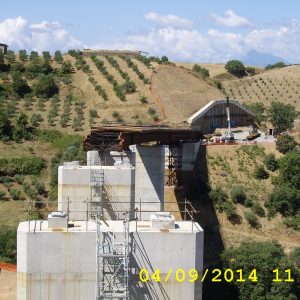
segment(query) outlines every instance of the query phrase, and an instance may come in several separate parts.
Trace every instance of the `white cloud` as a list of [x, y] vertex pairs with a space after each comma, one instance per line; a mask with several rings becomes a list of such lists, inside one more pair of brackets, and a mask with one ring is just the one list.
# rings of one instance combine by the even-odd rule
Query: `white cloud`
[[33, 50], [41, 52], [45, 50], [54, 51], [58, 49], [65, 51], [71, 48], [83, 48], [83, 43], [71, 36], [58, 21], [50, 22], [46, 21], [36, 24], [28, 24], [27, 20], [20, 16], [13, 19], [6, 19], [0, 22], [0, 41], [9, 45], [13, 49], [17, 50], [20, 49]]
[[145, 19], [154, 23], [160, 26], [166, 27], [179, 28], [192, 28], [194, 24], [191, 20], [184, 18], [179, 17], [175, 15], [170, 14], [166, 15], [162, 15], [152, 12], [149, 13], [145, 15]]
[[44, 20], [40, 23], [30, 25], [31, 30], [32, 29], [36, 29], [40, 30], [49, 31], [55, 30], [61, 28], [61, 24], [58, 21], [50, 22]]
[[246, 33], [224, 32], [215, 29], [211, 29], [206, 32], [200, 32], [194, 28], [178, 26], [168, 22], [145, 33], [131, 34], [123, 37], [119, 36], [114, 37], [107, 43], [96, 42], [91, 45], [86, 45], [72, 36], [58, 21], [50, 22], [46, 21], [36, 24], [28, 24], [28, 21], [22, 17], [0, 21], [0, 42], [8, 44], [12, 49], [17, 50], [21, 49], [41, 51], [47, 50], [52, 51], [59, 49], [63, 52], [73, 48], [78, 49], [86, 48], [97, 49], [125, 49], [140, 50], [148, 52], [152, 55], [167, 55], [170, 59], [180, 61], [217, 62], [224, 62], [230, 59], [237, 58], [241, 58], [250, 50], [267, 53], [283, 58], [294, 63], [299, 63], [300, 43], [300, 22], [296, 20], [292, 20], [283, 26], [278, 26], [277, 28], [249, 29]]
[[222, 17], [214, 13], [211, 14], [211, 17], [213, 21], [217, 24], [222, 25], [229, 27], [250, 27], [254, 25], [246, 18], [238, 15], [232, 10], [227, 10], [225, 13], [225, 17]]
[[129, 35], [104, 44], [102, 43], [86, 46], [88, 48], [128, 49], [135, 50], [140, 50], [148, 52], [152, 55], [166, 55], [173, 60], [182, 61], [215, 62], [225, 62], [230, 59], [241, 58], [250, 50], [255, 50], [259, 52], [268, 53], [282, 58], [294, 63], [299, 63], [300, 43], [300, 22], [293, 20], [284, 26], [271, 29], [267, 28], [259, 30], [255, 29], [245, 33], [224, 32], [213, 29], [208, 30], [205, 34], [194, 29], [165, 27], [153, 29], [147, 33]]

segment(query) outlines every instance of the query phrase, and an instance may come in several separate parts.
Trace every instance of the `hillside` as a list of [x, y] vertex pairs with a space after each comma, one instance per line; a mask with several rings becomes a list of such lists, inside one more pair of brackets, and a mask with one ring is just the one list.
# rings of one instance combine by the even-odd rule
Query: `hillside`
[[254, 76], [228, 81], [224, 81], [223, 84], [225, 90], [229, 97], [234, 99], [238, 99], [244, 102], [250, 103], [257, 102], [263, 102], [267, 107], [273, 101], [278, 101], [295, 106], [298, 111], [300, 110], [300, 93], [299, 89], [300, 85], [300, 66], [297, 65], [293, 66], [288, 66], [280, 69], [276, 69], [265, 71], [260, 74]]
[[218, 99], [223, 97], [223, 94], [212, 84], [210, 82], [199, 77], [189, 70], [172, 66], [163, 66], [155, 69], [155, 74], [152, 78], [152, 91], [161, 101], [166, 119], [171, 123], [182, 123], [187, 120], [190, 116], [213, 99]]
[[[163, 123], [178, 124], [183, 122], [198, 109], [213, 98], [222, 97], [222, 93], [209, 81], [197, 76], [187, 69], [174, 66], [156, 59], [147, 59], [135, 57], [117, 56], [82, 56], [79, 52], [73, 51], [62, 56], [59, 61], [56, 57], [31, 55], [24, 58], [14, 54], [7, 57], [0, 73], [0, 89], [5, 91], [5, 95], [2, 99], [2, 107], [13, 117], [22, 111], [27, 114], [30, 120], [33, 115], [38, 116], [38, 121], [35, 127], [57, 129], [67, 133], [77, 131], [88, 132], [91, 125], [102, 124], [109, 122], [140, 124], [148, 124]], [[59, 92], [53, 99], [52, 94], [44, 95], [42, 91], [37, 91], [36, 86], [42, 76], [52, 76]], [[19, 76], [30, 87], [17, 87], [15, 76]]]
[[[207, 147], [207, 159], [209, 183], [212, 188], [219, 186], [230, 196], [231, 191], [234, 186], [242, 186], [250, 202], [245, 205], [236, 204], [236, 212], [239, 217], [232, 221], [227, 218], [225, 213], [217, 213], [223, 239], [226, 247], [239, 245], [243, 241], [245, 242], [250, 240], [257, 241], [269, 241], [276, 240], [289, 252], [299, 245], [300, 241], [300, 233], [286, 227], [283, 223], [283, 218], [278, 215], [274, 218], [268, 218], [268, 211], [265, 206], [266, 201], [269, 194], [273, 190], [272, 177], [279, 175], [277, 171], [273, 172], [269, 171], [270, 177], [267, 179], [256, 179], [253, 174], [256, 166], [260, 165], [264, 165], [264, 159], [265, 155], [272, 153], [278, 158], [283, 156], [275, 149], [275, 145], [270, 144], [266, 144], [261, 146], [215, 146]], [[258, 226], [251, 226], [245, 219], [245, 212], [254, 212], [258, 219]]]
[[[0, 97], [1, 119], [7, 118], [14, 126], [19, 125], [17, 134], [24, 134], [20, 138], [3, 136], [0, 145], [0, 225], [17, 226], [18, 222], [27, 218], [28, 201], [35, 198], [42, 201], [31, 218], [45, 217], [54, 205], [57, 192], [57, 166], [65, 161], [73, 160], [84, 160], [85, 156], [80, 150], [83, 136], [89, 132], [91, 126], [113, 122], [135, 124], [162, 124], [184, 126], [187, 118], [211, 100], [224, 97], [222, 90], [231, 97], [246, 102], [262, 102], [267, 106], [274, 100], [290, 103], [300, 110], [299, 92], [300, 80], [300, 65], [265, 71], [260, 70], [260, 74], [238, 79], [226, 73], [223, 65], [200, 65], [210, 70], [210, 77], [205, 79], [192, 71], [193, 64], [183, 63], [173, 64], [157, 58], [114, 56], [83, 56], [75, 50], [59, 58], [45, 55], [23, 58], [18, 56], [6, 57], [0, 73]], [[258, 226], [254, 228], [246, 220], [245, 213], [254, 211], [251, 206], [235, 204], [237, 219], [229, 220], [224, 212], [215, 210], [210, 201], [210, 209], [198, 199], [203, 199], [202, 193], [193, 200], [200, 208], [199, 222], [205, 228], [208, 237], [213, 238], [217, 232], [225, 246], [238, 245], [241, 241], [256, 240], [270, 240], [274, 238], [280, 242], [289, 253], [300, 241], [300, 233], [286, 227], [282, 217], [267, 219], [266, 198], [273, 188], [272, 179], [278, 172], [270, 172], [268, 179], [258, 180], [253, 177], [254, 167], [262, 164], [265, 154], [274, 152], [277, 159], [281, 155], [275, 150], [274, 145], [267, 145], [262, 147], [218, 146], [208, 147], [205, 159], [207, 165], [196, 174], [188, 174], [194, 190], [198, 188], [199, 183], [194, 181], [193, 176], [202, 176], [207, 168], [207, 184], [213, 189], [220, 186], [229, 196], [234, 185], [243, 186], [248, 198], [253, 200]], [[20, 117], [22, 112], [28, 116], [28, 122]], [[46, 89], [50, 81], [53, 89]], [[295, 131], [294, 135], [299, 139], [299, 133]], [[217, 88], [216, 80], [222, 85]], [[217, 220], [211, 224], [215, 215]]]

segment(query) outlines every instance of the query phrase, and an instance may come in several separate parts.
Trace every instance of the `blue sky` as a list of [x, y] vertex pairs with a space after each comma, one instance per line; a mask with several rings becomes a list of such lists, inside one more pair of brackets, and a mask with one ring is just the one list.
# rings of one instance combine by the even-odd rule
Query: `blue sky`
[[0, 18], [0, 42], [8, 43], [15, 50], [22, 48], [39, 51], [60, 49], [66, 51], [71, 48], [106, 48], [135, 49], [147, 51], [154, 55], [166, 55], [175, 60], [212, 62], [225, 61], [229, 59], [242, 57], [248, 52], [253, 50], [266, 53], [283, 58], [291, 62], [299, 62], [300, 52], [300, 4], [298, 0], [273, 1], [269, 0], [236, 1], [200, 0], [181, 1], [175, 0], [161, 0], [93, 1], [61, 0], [43, 1], [31, 0], [21, 1], [16, 0], [1, 3]]

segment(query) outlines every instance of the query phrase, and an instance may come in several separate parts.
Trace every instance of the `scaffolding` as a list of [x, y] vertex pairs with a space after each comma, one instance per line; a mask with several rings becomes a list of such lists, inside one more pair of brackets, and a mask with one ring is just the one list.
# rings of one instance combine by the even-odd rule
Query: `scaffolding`
[[168, 150], [168, 172], [166, 180], [166, 185], [171, 186], [181, 186], [182, 182], [182, 150], [183, 144], [180, 142], [175, 142], [177, 143], [172, 143], [168, 145], [167, 144]]
[[123, 222], [123, 235], [116, 236], [115, 232], [108, 229], [107, 231], [101, 230], [101, 222], [105, 223], [104, 219], [97, 223], [97, 293], [96, 300], [109, 299], [129, 299], [129, 223], [129, 213], [125, 213], [125, 218]]
[[102, 167], [101, 159], [90, 162], [90, 218], [96, 220], [96, 300], [111, 299], [129, 299], [128, 283], [129, 253], [129, 224], [130, 212], [123, 212], [124, 219], [123, 223], [124, 229], [124, 236], [116, 236], [115, 232], [110, 230], [108, 225], [105, 221], [104, 216], [104, 209], [103, 205], [104, 201], [104, 172]]

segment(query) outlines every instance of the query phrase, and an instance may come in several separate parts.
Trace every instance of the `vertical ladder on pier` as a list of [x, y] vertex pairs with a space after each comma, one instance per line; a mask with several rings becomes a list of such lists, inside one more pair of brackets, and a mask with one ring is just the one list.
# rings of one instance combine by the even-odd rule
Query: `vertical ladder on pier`
[[129, 214], [123, 222], [123, 233], [116, 236], [115, 231], [108, 231], [101, 231], [101, 224], [99, 224], [99, 238], [98, 247], [99, 245], [97, 256], [99, 272], [99, 288], [96, 300], [109, 299], [129, 299], [128, 281], [129, 277]]
[[123, 222], [123, 233], [115, 234], [114, 230], [109, 228], [108, 224], [104, 221], [103, 198], [104, 173], [100, 161], [98, 165], [90, 166], [90, 190], [91, 216], [96, 219], [96, 273], [96, 300], [111, 299], [120, 299], [129, 300], [129, 291], [128, 287], [129, 271], [129, 221], [130, 213], [124, 213], [125, 218]]

